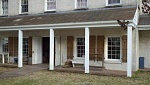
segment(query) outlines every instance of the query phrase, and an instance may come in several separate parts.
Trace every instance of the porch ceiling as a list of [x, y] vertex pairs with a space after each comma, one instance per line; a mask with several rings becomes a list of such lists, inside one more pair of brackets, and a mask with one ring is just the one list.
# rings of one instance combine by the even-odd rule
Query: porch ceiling
[[66, 12], [64, 14], [64, 12], [43, 14], [37, 15], [26, 15], [11, 17], [1, 17], [0, 20], [0, 26], [12, 26], [29, 25], [33, 25], [46, 24], [50, 24], [67, 23], [71, 23], [82, 22], [86, 22], [103, 21], [120, 20], [132, 20], [135, 14], [136, 8], [137, 7], [130, 6], [132, 7], [127, 7], [111, 8], [106, 8], [94, 10], [82, 10], [78, 11]]

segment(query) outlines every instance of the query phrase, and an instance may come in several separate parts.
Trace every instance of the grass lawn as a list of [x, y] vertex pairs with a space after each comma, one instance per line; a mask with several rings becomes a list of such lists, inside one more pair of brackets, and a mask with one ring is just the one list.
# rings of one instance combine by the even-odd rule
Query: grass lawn
[[68, 73], [61, 72], [49, 71], [38, 71], [40, 72], [35, 72], [35, 73], [29, 76], [23, 76], [14, 78], [6, 79], [0, 79], [0, 85], [149, 85], [150, 83], [150, 72], [136, 72], [132, 78], [120, 77], [101, 76], [92, 75], [84, 74]]
[[16, 68], [4, 67], [0, 67], [0, 74], [7, 71], [14, 70]]

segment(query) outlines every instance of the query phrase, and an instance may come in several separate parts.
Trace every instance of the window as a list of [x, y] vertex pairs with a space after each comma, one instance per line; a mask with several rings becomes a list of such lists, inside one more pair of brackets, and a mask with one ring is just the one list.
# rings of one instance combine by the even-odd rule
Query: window
[[28, 56], [28, 38], [23, 38], [23, 54], [24, 56]]
[[108, 59], [120, 59], [120, 37], [108, 37]]
[[121, 4], [121, 0], [106, 0], [108, 1], [107, 4], [108, 5], [117, 5]]
[[24, 13], [28, 12], [28, 0], [21, 0], [21, 13]]
[[84, 57], [85, 53], [85, 38], [77, 38], [77, 57]]
[[2, 52], [8, 52], [8, 38], [2, 38]]
[[46, 8], [45, 6], [45, 11], [52, 11], [56, 9], [56, 0], [46, 0], [46, 6], [45, 4]]
[[87, 8], [87, 0], [76, 0], [76, 8], [78, 9], [83, 8]]
[[7, 15], [8, 13], [8, 0], [2, 0], [2, 13], [3, 15]]

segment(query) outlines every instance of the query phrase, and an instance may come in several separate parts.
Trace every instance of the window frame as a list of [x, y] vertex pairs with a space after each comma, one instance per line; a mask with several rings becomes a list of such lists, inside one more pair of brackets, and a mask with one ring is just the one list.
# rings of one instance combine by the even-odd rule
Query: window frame
[[[28, 37], [24, 37], [23, 39], [23, 46], [22, 50], [23, 52], [23, 56], [28, 56], [29, 52], [29, 38]], [[25, 38], [27, 41], [27, 45], [24, 44], [25, 42]], [[26, 47], [28, 48], [23, 48]], [[27, 52], [24, 52], [25, 51]]]
[[[80, 38], [86, 38], [83, 36], [77, 36], [75, 37], [74, 38], [74, 47], [73, 51], [74, 49], [73, 53], [74, 57], [78, 59], [85, 57], [83, 56], [84, 57], [79, 57], [77, 51], [77, 39]], [[85, 41], [84, 40], [84, 42], [85, 42]], [[84, 44], [84, 46], [85, 46], [85, 45]], [[84, 52], [84, 54], [85, 54], [85, 53]]]
[[120, 3], [111, 4], [107, 3], [110, 1], [108, 0], [106, 0], [106, 6], [111, 6], [118, 5], [122, 5], [122, 0], [120, 0]]
[[20, 0], [20, 6], [19, 4], [20, 8], [19, 14], [28, 14], [29, 10], [29, 0], [28, 1], [28, 11], [26, 12], [22, 12], [22, 0]]
[[[8, 37], [3, 37], [1, 38], [2, 42], [1, 40], [2, 44], [2, 52], [7, 53], [9, 52], [9, 47], [8, 46], [9, 42], [8, 41]], [[7, 39], [7, 45], [5, 42], [4, 44], [4, 39]]]
[[87, 9], [88, 7], [88, 0], [87, 1], [86, 7], [79, 7], [77, 6], [78, 0], [75, 0], [75, 9]]
[[57, 1], [55, 0], [55, 9], [47, 9], [47, 5], [48, 7], [47, 2], [49, 1], [45, 0], [45, 11], [56, 11], [57, 3]]
[[3, 4], [3, 0], [1, 0], [1, 15], [8, 15], [8, 0], [7, 1], [7, 13], [6, 14], [4, 13]]
[[[121, 36], [107, 36], [105, 42], [106, 42], [105, 45], [106, 43], [105, 47], [106, 45], [105, 50], [105, 56], [106, 54], [105, 59], [107, 61], [114, 61], [116, 63], [117, 62], [121, 62], [122, 60], [122, 40]], [[108, 38], [110, 37], [120, 37], [120, 59], [109, 59], [108, 56]]]

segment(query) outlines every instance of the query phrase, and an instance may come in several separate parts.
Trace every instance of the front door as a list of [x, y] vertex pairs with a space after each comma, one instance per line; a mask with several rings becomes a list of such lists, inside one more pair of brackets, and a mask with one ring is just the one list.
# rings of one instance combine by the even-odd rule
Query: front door
[[48, 37], [43, 37], [42, 39], [43, 47], [42, 45], [43, 49], [42, 47], [43, 51], [43, 55], [42, 53], [43, 59], [43, 63], [49, 63], [49, 54], [50, 56], [49, 52], [50, 53], [49, 49], [50, 45], [50, 38]]
[[31, 48], [33, 48], [32, 53], [32, 57], [33, 55], [32, 60], [32, 64], [41, 64], [42, 62], [42, 38], [40, 37], [33, 37], [33, 44], [32, 42], [33, 47]]
[[[42, 46], [43, 54], [42, 53], [43, 59], [43, 63], [49, 63], [49, 59], [50, 51], [50, 37], [43, 37], [42, 40], [42, 44], [43, 42]], [[54, 40], [54, 61], [55, 59], [55, 38]], [[54, 62], [55, 64], [55, 61]]]

